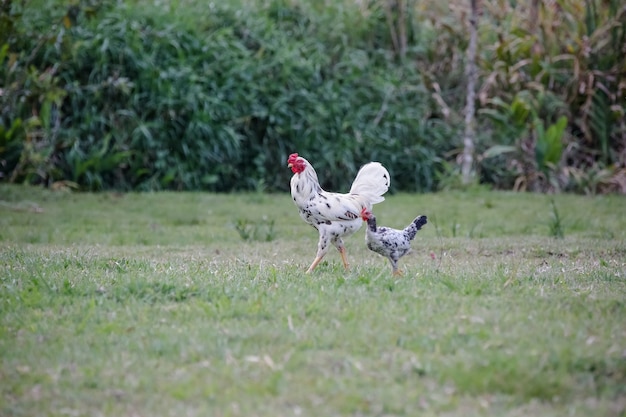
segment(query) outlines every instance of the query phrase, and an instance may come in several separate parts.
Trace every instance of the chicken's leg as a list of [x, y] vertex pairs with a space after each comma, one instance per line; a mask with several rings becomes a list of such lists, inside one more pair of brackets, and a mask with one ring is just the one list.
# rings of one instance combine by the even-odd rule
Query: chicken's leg
[[322, 259], [327, 252], [329, 245], [328, 238], [324, 232], [320, 231], [320, 235], [318, 243], [318, 249], [316, 257], [306, 272], [307, 274], [312, 272]]
[[322, 256], [316, 256], [316, 257], [306, 272], [307, 274], [312, 272], [322, 259], [324, 255], [320, 255]]
[[390, 262], [392, 266], [393, 274], [395, 276], [401, 276], [403, 275], [403, 271], [399, 270], [398, 267], [398, 259], [394, 259], [393, 257], [389, 257]]
[[[345, 247], [342, 246], [337, 248], [341, 256], [344, 266], [346, 270], [349, 269], [349, 264], [347, 260], [347, 258], [345, 254]], [[321, 256], [316, 256], [316, 257], [311, 265], [306, 272], [307, 273], [308, 273], [312, 272], [322, 259], [324, 255], [323, 253]]]
[[341, 256], [344, 266], [345, 270], [349, 269], [349, 265], [345, 252], [345, 247], [342, 246], [337, 248]]
[[345, 247], [343, 241], [340, 237], [336, 237], [332, 242], [339, 252], [345, 269], [348, 270], [349, 268], [349, 264], [346, 255], [345, 251], [346, 253]]

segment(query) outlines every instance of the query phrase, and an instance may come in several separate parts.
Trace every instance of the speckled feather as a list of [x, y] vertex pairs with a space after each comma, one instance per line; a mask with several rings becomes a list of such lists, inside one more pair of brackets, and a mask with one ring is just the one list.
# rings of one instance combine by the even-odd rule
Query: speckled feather
[[403, 230], [400, 230], [387, 227], [377, 227], [376, 218], [371, 212], [367, 221], [368, 225], [365, 238], [367, 246], [371, 250], [389, 259], [393, 269], [394, 274], [398, 274], [398, 268], [397, 264], [399, 259], [411, 251], [411, 242], [415, 237], [417, 233], [427, 222], [427, 217], [422, 215], [415, 218], [413, 222]]

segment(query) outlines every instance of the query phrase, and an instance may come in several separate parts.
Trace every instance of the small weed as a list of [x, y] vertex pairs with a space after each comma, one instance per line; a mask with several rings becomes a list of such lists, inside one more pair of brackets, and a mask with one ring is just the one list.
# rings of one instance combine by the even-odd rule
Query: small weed
[[432, 216], [429, 216], [428, 221], [429, 219], [429, 223], [433, 226], [435, 231], [435, 235], [440, 238], [442, 237], [442, 231], [438, 223], [436, 214]]
[[246, 219], [237, 219], [234, 225], [241, 238], [244, 240], [252, 240], [253, 231], [254, 227], [250, 220]]
[[234, 225], [241, 238], [246, 241], [260, 241], [269, 242], [275, 239], [276, 235], [274, 227], [275, 223], [275, 220], [264, 217], [258, 221], [254, 221], [244, 218], [240, 218], [236, 220]]
[[460, 224], [455, 220], [454, 220], [451, 225], [451, 236], [453, 237], [457, 237], [457, 235], [460, 229]]
[[482, 238], [485, 236], [484, 235], [479, 224], [474, 224], [471, 228], [468, 233], [468, 238], [472, 239], [475, 238]]
[[550, 236], [555, 238], [560, 239], [564, 238], [563, 222], [563, 218], [560, 214], [553, 198], [550, 200], [551, 208], [551, 217], [549, 222]]

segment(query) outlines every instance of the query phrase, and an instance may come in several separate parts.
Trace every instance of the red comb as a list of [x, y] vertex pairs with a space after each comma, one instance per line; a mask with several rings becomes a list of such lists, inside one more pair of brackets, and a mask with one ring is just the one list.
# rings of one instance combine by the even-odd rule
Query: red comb
[[293, 154], [289, 155], [287, 162], [289, 163], [293, 163], [298, 157], [299, 156], [298, 153], [291, 153]]

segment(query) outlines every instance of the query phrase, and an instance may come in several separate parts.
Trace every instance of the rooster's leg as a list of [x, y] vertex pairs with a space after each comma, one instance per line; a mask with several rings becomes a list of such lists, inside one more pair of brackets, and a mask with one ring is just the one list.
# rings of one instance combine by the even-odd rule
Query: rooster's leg
[[349, 265], [345, 252], [345, 247], [341, 246], [342, 247], [338, 247], [338, 250], [342, 259], [344, 266], [345, 270], [349, 269]]
[[307, 274], [312, 272], [322, 259], [323, 258], [323, 254], [322, 256], [316, 256], [316, 257], [313, 262], [310, 266], [306, 272]]
[[333, 243], [339, 252], [345, 269], [349, 269], [349, 264], [346, 256], [346, 252], [345, 247], [343, 241], [340, 237], [337, 237], [337, 238], [333, 240]]
[[318, 243], [318, 249], [316, 257], [306, 272], [307, 274], [312, 272], [326, 254], [328, 250], [329, 246], [329, 240], [325, 233], [320, 232], [320, 237]]

